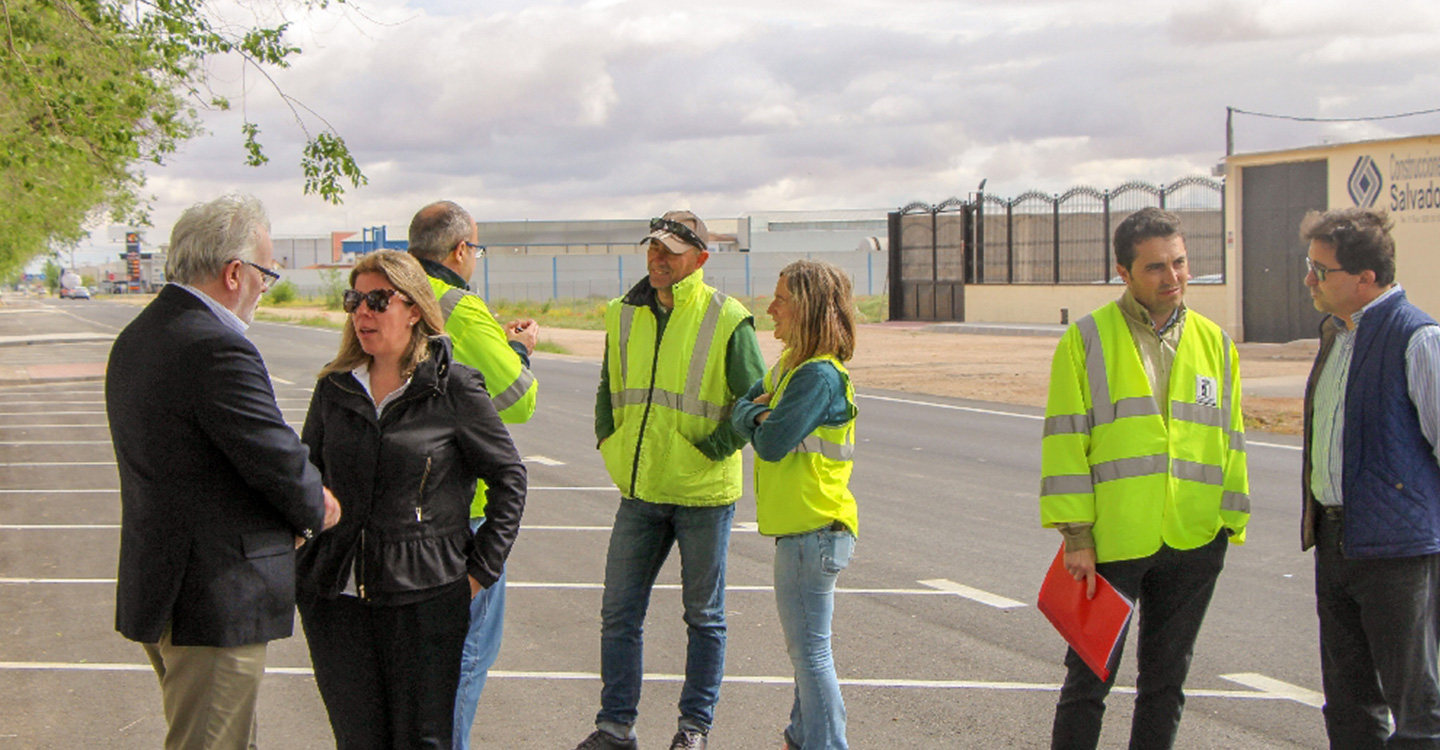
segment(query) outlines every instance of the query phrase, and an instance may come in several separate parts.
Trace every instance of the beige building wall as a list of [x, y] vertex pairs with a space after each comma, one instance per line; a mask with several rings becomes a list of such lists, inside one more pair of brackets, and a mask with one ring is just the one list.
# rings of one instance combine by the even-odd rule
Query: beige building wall
[[[1125, 288], [1123, 284], [1068, 285], [992, 284], [966, 286], [966, 319], [972, 322], [1060, 324], [1063, 309], [1068, 310], [1068, 322], [1074, 322], [1084, 315], [1120, 297]], [[1199, 312], [1233, 334], [1235, 323], [1234, 307], [1230, 300], [1229, 285], [1211, 284], [1192, 284], [1187, 287], [1186, 306]]]
[[[1236, 311], [1241, 301], [1239, 290], [1244, 287], [1237, 258], [1243, 254], [1242, 204], [1244, 187], [1240, 178], [1241, 168], [1322, 159], [1327, 161], [1329, 209], [1334, 209], [1362, 204], [1387, 211], [1394, 223], [1397, 261], [1397, 280], [1404, 286], [1409, 300], [1433, 316], [1440, 316], [1440, 248], [1440, 134], [1410, 138], [1321, 146], [1293, 150], [1231, 156], [1226, 161], [1227, 252], [1231, 284], [1237, 291], [1234, 302]], [[1371, 186], [1378, 175], [1378, 185]]]

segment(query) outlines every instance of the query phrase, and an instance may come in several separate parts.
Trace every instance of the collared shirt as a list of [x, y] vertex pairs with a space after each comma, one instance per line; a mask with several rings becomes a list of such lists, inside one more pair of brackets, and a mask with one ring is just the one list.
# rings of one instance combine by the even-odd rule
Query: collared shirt
[[[373, 403], [374, 397], [370, 383], [369, 363], [363, 363], [350, 371], [351, 373], [361, 385]], [[407, 378], [402, 384], [376, 404], [376, 415], [378, 420], [384, 407], [398, 398], [405, 392], [411, 382], [411, 378]]]
[[170, 284], [185, 290], [199, 299], [216, 315], [223, 324], [244, 336], [248, 330], [248, 325], [232, 311], [224, 306], [204, 292], [197, 288], [176, 282], [170, 282]]
[[[1315, 386], [1312, 423], [1313, 444], [1311, 487], [1317, 500], [1323, 505], [1338, 506], [1343, 503], [1342, 490], [1345, 396], [1354, 346], [1355, 330], [1348, 327], [1336, 316], [1328, 323], [1337, 326], [1337, 333]], [[1412, 335], [1406, 350], [1407, 387], [1411, 401], [1416, 407], [1422, 431], [1440, 463], [1440, 447], [1436, 438], [1440, 433], [1440, 336], [1440, 326], [1423, 326]], [[1366, 311], [1400, 291], [1400, 285], [1396, 284], [1351, 316], [1357, 330]]]
[[1149, 313], [1127, 290], [1118, 301], [1117, 305], [1124, 315], [1151, 385], [1152, 392], [1167, 424], [1170, 416], [1170, 401], [1167, 396], [1170, 374], [1180, 338], [1183, 332], [1186, 308], [1182, 305], [1177, 308], [1169, 319], [1157, 330]]

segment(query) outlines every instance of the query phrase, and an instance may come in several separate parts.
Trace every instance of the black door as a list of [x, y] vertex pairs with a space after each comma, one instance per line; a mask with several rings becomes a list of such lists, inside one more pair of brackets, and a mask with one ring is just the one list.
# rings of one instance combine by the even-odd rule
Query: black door
[[1304, 282], [1307, 245], [1299, 239], [1299, 224], [1308, 210], [1327, 210], [1327, 160], [1283, 164], [1243, 168], [1241, 178], [1242, 200], [1242, 310], [1245, 341], [1254, 342], [1283, 342], [1316, 337], [1321, 314], [1315, 310]]

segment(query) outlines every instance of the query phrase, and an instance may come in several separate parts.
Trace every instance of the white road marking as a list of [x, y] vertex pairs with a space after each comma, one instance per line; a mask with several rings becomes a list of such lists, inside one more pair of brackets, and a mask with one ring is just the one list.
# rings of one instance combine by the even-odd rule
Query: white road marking
[[565, 462], [554, 459], [541, 455], [524, 456], [523, 461], [529, 463], [534, 463], [547, 466], [564, 466]]
[[289, 386], [293, 386], [296, 384], [294, 382], [277, 376], [271, 375], [270, 380], [275, 383], [278, 383]]
[[[1256, 673], [1236, 673], [1219, 676], [1222, 678], [1279, 698], [1291, 700], [1316, 708], [1322, 708], [1324, 704], [1324, 697], [1322, 693], [1311, 690]], [[1187, 690], [1186, 695], [1192, 694]]]
[[612, 485], [604, 486], [532, 486], [528, 487], [528, 491], [571, 491], [594, 492], [613, 492], [618, 493], [618, 489]]
[[[841, 678], [839, 682], [842, 686], [897, 689], [990, 690], [1042, 692], [1056, 692], [1061, 688], [1059, 683], [1002, 682], [994, 681], [891, 679], [878, 678]], [[0, 670], [109, 673], [152, 673], [154, 668], [150, 664], [127, 663], [4, 662], [0, 662]], [[600, 675], [596, 672], [491, 670], [489, 677], [503, 679], [579, 681], [600, 681]], [[1197, 690], [1186, 689], [1186, 696], [1244, 700], [1297, 700], [1292, 696], [1263, 691]], [[723, 681], [730, 684], [765, 685], [789, 685], [794, 682], [791, 676], [725, 675]], [[293, 676], [313, 676], [313, 669], [308, 667], [271, 667], [266, 668], [266, 674]], [[686, 676], [678, 674], [648, 673], [643, 677], [646, 682], [665, 683], [683, 683]], [[1128, 686], [1116, 686], [1111, 693], [1135, 694], [1135, 688]]]
[[1026, 603], [1018, 601], [960, 584], [947, 579], [931, 579], [917, 581], [919, 584], [933, 588], [941, 592], [952, 594], [1000, 609], [1010, 609], [1028, 606]]

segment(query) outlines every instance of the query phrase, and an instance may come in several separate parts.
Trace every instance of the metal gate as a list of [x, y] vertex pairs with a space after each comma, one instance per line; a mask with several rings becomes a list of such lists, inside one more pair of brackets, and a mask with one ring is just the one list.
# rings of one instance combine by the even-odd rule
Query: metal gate
[[890, 241], [890, 320], [964, 321], [964, 288], [971, 265], [969, 254], [973, 206], [957, 199], [951, 199], [935, 207], [917, 201], [889, 215]]
[[1325, 210], [1328, 204], [1327, 160], [1247, 167], [1241, 170], [1242, 200], [1243, 268], [1242, 310], [1245, 341], [1255, 342], [1284, 342], [1316, 336], [1322, 315], [1316, 311], [1304, 283], [1306, 246], [1299, 238], [1298, 229], [1303, 217], [1308, 210]]

